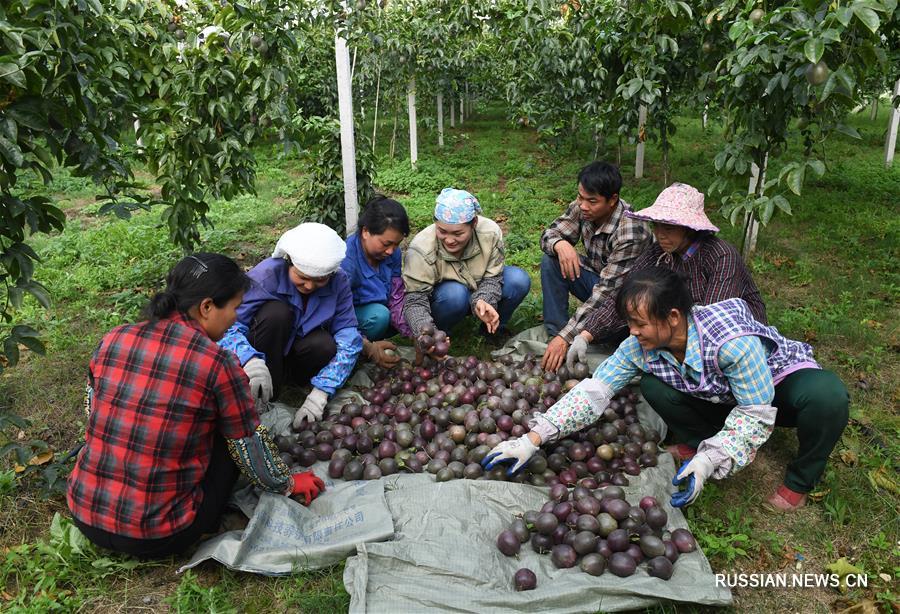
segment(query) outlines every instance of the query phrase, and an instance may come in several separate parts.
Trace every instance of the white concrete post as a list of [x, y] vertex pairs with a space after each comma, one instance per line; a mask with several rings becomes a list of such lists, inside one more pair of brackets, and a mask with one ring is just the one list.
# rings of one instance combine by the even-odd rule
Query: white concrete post
[[437, 98], [437, 116], [438, 138], [438, 143], [440, 147], [444, 147], [444, 138], [443, 115], [443, 93], [438, 91]]
[[346, 231], [348, 236], [356, 231], [358, 216], [358, 203], [354, 135], [351, 79], [349, 53], [345, 39], [336, 35], [335, 44], [335, 50], [339, 107], [339, 117], [341, 129], [341, 143], [345, 209]]
[[647, 116], [647, 109], [645, 105], [640, 105], [639, 111], [638, 142], [636, 148], [635, 171], [635, 178], [639, 179], [643, 177], [644, 169], [644, 141], [645, 127]]
[[885, 163], [886, 167], [892, 166], [896, 146], [898, 130], [898, 125], [900, 125], [900, 110], [893, 106], [893, 99], [900, 95], [900, 79], [898, 79], [895, 85], [891, 99], [892, 104], [891, 109], [887, 137], [885, 145]]
[[412, 166], [415, 167], [417, 160], [417, 129], [416, 120], [415, 79], [413, 76], [408, 83], [407, 95], [408, 103], [409, 136], [410, 148], [410, 157]]

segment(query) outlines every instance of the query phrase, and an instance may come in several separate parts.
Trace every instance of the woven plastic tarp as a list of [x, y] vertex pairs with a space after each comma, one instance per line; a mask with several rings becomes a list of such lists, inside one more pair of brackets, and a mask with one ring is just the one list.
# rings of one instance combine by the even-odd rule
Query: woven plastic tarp
[[[504, 557], [496, 547], [496, 537], [519, 514], [543, 506], [549, 489], [520, 484], [482, 480], [456, 480], [437, 484], [431, 474], [398, 474], [367, 482], [347, 482], [327, 478], [327, 463], [317, 463], [312, 469], [326, 481], [327, 490], [307, 508], [287, 498], [242, 489], [233, 500], [251, 519], [245, 531], [232, 531], [204, 542], [182, 571], [212, 558], [233, 569], [275, 576], [330, 565], [349, 556], [343, 578], [351, 599], [350, 612], [416, 612], [426, 610], [465, 612], [591, 612], [641, 608], [665, 600], [724, 606], [732, 602], [729, 589], [716, 587], [714, 574], [701, 551], [680, 556], [670, 581], [651, 578], [642, 567], [630, 578], [620, 578], [608, 572], [597, 578], [577, 569], [556, 569], [547, 555], [537, 555], [526, 543], [517, 558]], [[668, 506], [674, 464], [670, 455], [662, 454], [658, 467], [643, 470], [625, 490], [631, 503], [646, 495], [656, 496], [669, 514], [669, 530], [687, 525], [681, 512]], [[541, 326], [520, 333], [494, 356], [543, 354], [547, 338]], [[362, 368], [329, 403], [329, 412], [338, 412], [344, 404], [363, 398], [351, 387], [368, 387], [372, 382]], [[274, 402], [263, 415], [263, 422], [273, 434], [288, 433], [294, 409]], [[527, 566], [537, 574], [538, 586], [534, 591], [515, 592], [512, 585], [514, 571]], [[665, 433], [663, 422], [642, 399], [637, 408], [641, 423]], [[587, 361], [592, 370], [608, 355], [592, 345]], [[412, 348], [399, 348], [403, 357], [412, 358]]]

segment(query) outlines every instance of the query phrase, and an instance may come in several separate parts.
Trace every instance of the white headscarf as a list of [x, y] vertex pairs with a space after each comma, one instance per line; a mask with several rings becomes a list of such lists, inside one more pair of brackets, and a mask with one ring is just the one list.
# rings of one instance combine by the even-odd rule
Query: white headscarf
[[287, 257], [296, 268], [309, 277], [324, 277], [333, 273], [338, 269], [346, 254], [346, 245], [343, 239], [331, 228], [323, 224], [310, 222], [302, 224], [284, 233], [278, 241], [271, 257], [278, 258]]

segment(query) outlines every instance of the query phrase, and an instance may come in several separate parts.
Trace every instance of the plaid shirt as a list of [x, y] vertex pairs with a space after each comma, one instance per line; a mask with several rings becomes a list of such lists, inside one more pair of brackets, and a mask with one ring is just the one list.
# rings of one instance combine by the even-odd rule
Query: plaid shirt
[[[697, 239], [683, 255], [668, 255], [654, 241], [634, 263], [632, 270], [638, 270], [655, 266], [664, 266], [683, 275], [688, 279], [693, 300], [697, 304], [706, 305], [732, 298], [741, 298], [747, 303], [755, 319], [762, 324], [767, 324], [765, 305], [749, 271], [735, 248], [726, 241], [711, 235], [704, 235]], [[606, 337], [626, 327], [626, 323], [616, 314], [615, 295], [610, 295], [590, 314], [583, 328], [596, 339]]]
[[146, 322], [116, 327], [103, 338], [89, 365], [89, 383], [93, 391], [92, 409], [86, 429], [86, 444], [69, 479], [67, 503], [74, 516], [89, 526], [126, 537], [149, 539], [167, 537], [191, 525], [204, 495], [200, 485], [208, 469], [215, 434], [230, 440], [252, 436], [259, 422], [246, 377], [232, 352], [220, 349], [195, 322], [180, 314], [154, 323]]
[[[598, 367], [594, 377], [617, 391], [627, 385], [634, 376], [646, 372], [655, 372], [648, 363], [664, 361], [668, 370], [674, 369], [687, 386], [699, 387], [704, 380], [704, 360], [699, 337], [693, 316], [688, 321], [688, 333], [684, 361], [680, 362], [666, 349], [644, 351], [634, 336], [628, 337], [611, 356]], [[772, 376], [766, 360], [768, 354], [759, 338], [750, 334], [728, 340], [720, 346], [717, 358], [717, 366], [726, 377], [730, 390], [729, 401], [744, 405], [770, 405], [774, 396], [774, 386]]]
[[576, 311], [574, 315], [558, 334], [570, 343], [579, 332], [584, 329], [592, 312], [597, 308], [621, 286], [625, 276], [652, 241], [652, 236], [648, 226], [644, 221], [624, 216], [624, 212], [630, 206], [620, 199], [610, 218], [601, 225], [582, 220], [577, 201], [570, 204], [565, 213], [554, 221], [543, 233], [541, 239], [541, 249], [549, 255], [555, 257], [554, 245], [563, 239], [575, 246], [581, 239], [587, 255], [581, 258], [581, 265], [598, 275], [599, 279], [590, 296]]

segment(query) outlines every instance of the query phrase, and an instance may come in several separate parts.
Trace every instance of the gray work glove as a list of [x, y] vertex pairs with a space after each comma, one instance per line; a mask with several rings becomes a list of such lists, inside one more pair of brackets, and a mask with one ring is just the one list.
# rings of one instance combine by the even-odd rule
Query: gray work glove
[[310, 423], [318, 421], [322, 419], [329, 394], [317, 388], [313, 388], [303, 404], [297, 411], [294, 418], [293, 425], [295, 429], [299, 429], [304, 418]]
[[250, 387], [251, 395], [254, 400], [258, 398], [267, 403], [271, 398], [273, 393], [273, 385], [270, 372], [264, 360], [255, 356], [245, 364], [243, 368], [250, 381]]
[[572, 369], [577, 362], [586, 363], [586, 353], [588, 346], [587, 340], [581, 335], [576, 335], [567, 352], [566, 357], [566, 364], [569, 369]]

